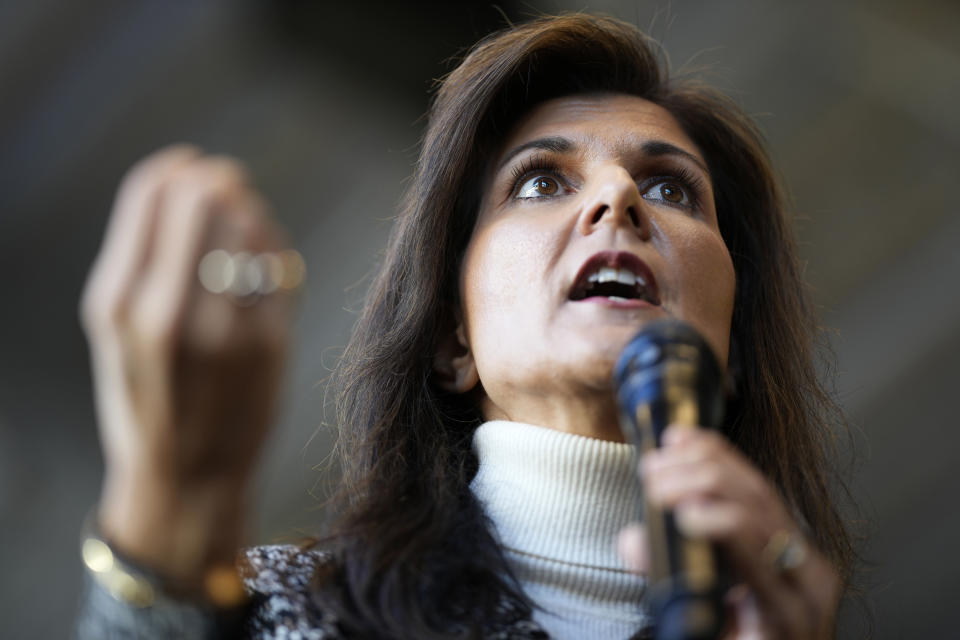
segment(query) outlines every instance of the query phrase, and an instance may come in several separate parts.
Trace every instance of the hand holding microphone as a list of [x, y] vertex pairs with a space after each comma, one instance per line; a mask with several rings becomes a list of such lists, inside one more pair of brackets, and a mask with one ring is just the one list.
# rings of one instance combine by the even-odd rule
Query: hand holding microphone
[[641, 450], [641, 480], [644, 491], [643, 536], [639, 524], [623, 530], [619, 547], [628, 565], [648, 576], [648, 603], [656, 625], [655, 638], [831, 638], [840, 581], [830, 563], [805, 540], [778, 491], [756, 466], [717, 430], [722, 418], [723, 386], [719, 365], [705, 342], [692, 328], [675, 321], [652, 323], [627, 345], [613, 373], [625, 437]]

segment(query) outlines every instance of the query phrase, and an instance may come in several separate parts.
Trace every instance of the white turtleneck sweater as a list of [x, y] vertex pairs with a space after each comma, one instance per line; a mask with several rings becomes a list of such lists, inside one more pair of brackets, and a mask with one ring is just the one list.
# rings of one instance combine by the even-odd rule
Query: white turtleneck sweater
[[534, 619], [555, 639], [623, 640], [635, 634], [647, 621], [640, 607], [645, 591], [645, 579], [627, 571], [616, 550], [616, 535], [625, 525], [640, 518], [641, 490], [636, 477], [637, 456], [632, 445], [564, 433], [544, 427], [505, 421], [484, 422], [474, 434], [473, 445], [479, 459], [479, 471], [470, 486], [494, 524], [494, 534], [505, 550], [506, 556], [526, 592], [544, 611], [534, 610]]

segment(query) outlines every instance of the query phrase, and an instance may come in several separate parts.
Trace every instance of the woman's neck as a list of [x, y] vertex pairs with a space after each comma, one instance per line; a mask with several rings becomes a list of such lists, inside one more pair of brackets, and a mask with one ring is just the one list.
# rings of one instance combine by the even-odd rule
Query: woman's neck
[[540, 425], [565, 433], [614, 442], [625, 442], [619, 426], [616, 409], [611, 398], [612, 394], [608, 393], [600, 397], [583, 398], [568, 396], [545, 398], [511, 398], [509, 404], [504, 402], [497, 404], [485, 396], [481, 402], [482, 414], [487, 421], [501, 420], [534, 425]]

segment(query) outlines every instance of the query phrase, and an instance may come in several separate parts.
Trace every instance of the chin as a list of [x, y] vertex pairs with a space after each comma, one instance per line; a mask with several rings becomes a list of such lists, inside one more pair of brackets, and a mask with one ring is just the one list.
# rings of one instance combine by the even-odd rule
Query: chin
[[586, 332], [580, 332], [576, 339], [570, 341], [571, 347], [582, 353], [582, 357], [591, 358], [601, 358], [609, 361], [611, 367], [627, 345], [644, 327], [646, 323], [632, 323], [620, 325], [598, 327]]
[[590, 388], [598, 390], [609, 390], [614, 366], [627, 344], [640, 329], [636, 327], [625, 327], [621, 332], [605, 331], [603, 335], [595, 335], [569, 342], [565, 348], [562, 367], [571, 376]]

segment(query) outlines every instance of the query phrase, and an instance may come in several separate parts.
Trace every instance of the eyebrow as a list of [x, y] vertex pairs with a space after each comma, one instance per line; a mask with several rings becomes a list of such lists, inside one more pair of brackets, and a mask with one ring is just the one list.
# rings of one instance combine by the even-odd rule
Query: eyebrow
[[565, 153], [571, 151], [575, 146], [573, 142], [566, 138], [558, 136], [539, 138], [522, 144], [509, 151], [499, 165], [498, 171], [502, 170], [512, 159], [521, 153], [529, 149], [538, 149], [560, 153]]
[[707, 176], [711, 176], [710, 171], [700, 158], [693, 154], [683, 149], [665, 141], [659, 140], [646, 141], [640, 146], [645, 155], [653, 157], [672, 155], [680, 156], [687, 159], [692, 162], [702, 170]]
[[[535, 139], [522, 144], [510, 150], [501, 162], [498, 171], [503, 169], [514, 157], [529, 149], [538, 149], [560, 153], [565, 153], [575, 149], [576, 145], [569, 139], [558, 136], [553, 136]], [[709, 169], [697, 156], [671, 143], [661, 140], [650, 140], [641, 144], [640, 148], [644, 155], [652, 157], [657, 157], [673, 155], [682, 157], [692, 162], [704, 172], [707, 176], [711, 176]]]

